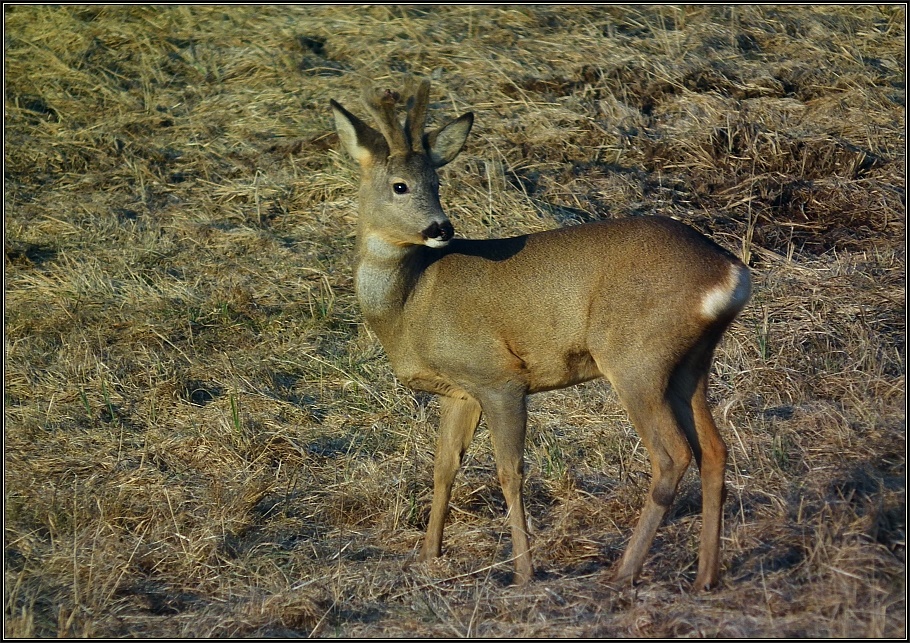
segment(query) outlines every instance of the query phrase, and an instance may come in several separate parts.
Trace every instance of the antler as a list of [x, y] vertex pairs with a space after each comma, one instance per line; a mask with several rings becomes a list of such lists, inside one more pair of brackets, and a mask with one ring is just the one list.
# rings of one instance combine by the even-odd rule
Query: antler
[[364, 88], [363, 103], [377, 123], [379, 129], [389, 146], [390, 155], [405, 154], [412, 150], [419, 152], [423, 151], [422, 139], [426, 122], [430, 82], [423, 79], [407, 100], [408, 111], [404, 129], [396, 115], [396, 106], [401, 97], [398, 93], [388, 89], [378, 92], [368, 87]]
[[380, 131], [388, 144], [391, 155], [408, 153], [409, 147], [404, 132], [395, 114], [395, 107], [400, 95], [387, 89], [381, 92], [377, 92], [372, 89], [365, 89], [363, 99], [364, 104], [375, 120]]
[[429, 99], [429, 94], [430, 82], [427, 80], [422, 80], [419, 84], [414, 95], [408, 100], [408, 113], [405, 125], [405, 130], [408, 136], [411, 149], [419, 152], [423, 151], [422, 139], [426, 122], [427, 111]]

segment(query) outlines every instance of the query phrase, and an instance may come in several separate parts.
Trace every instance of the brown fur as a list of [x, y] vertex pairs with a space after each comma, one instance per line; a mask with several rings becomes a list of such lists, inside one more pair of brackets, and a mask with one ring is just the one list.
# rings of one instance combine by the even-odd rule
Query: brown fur
[[[425, 121], [427, 83], [423, 84], [409, 116], [408, 132], [401, 129], [385, 93], [382, 106], [369, 109], [380, 124], [381, 136], [333, 101], [336, 124], [344, 146], [361, 165], [362, 175], [355, 284], [362, 311], [388, 354], [397, 377], [408, 386], [441, 395], [441, 424], [434, 476], [434, 497], [422, 558], [439, 555], [452, 482], [482, 414], [486, 416], [496, 454], [499, 477], [509, 509], [517, 581], [527, 582], [533, 573], [521, 491], [527, 394], [566, 386], [603, 376], [614, 386], [651, 456], [653, 470], [652, 489], [637, 527], [615, 573], [618, 579], [635, 579], [693, 453], [702, 473], [704, 522], [696, 587], [706, 588], [716, 583], [719, 575], [719, 541], [726, 449], [708, 408], [706, 392], [713, 351], [728, 324], [744, 306], [749, 295], [749, 272], [736, 258], [687, 226], [668, 218], [644, 217], [600, 222], [507, 239], [489, 240], [451, 240], [439, 230], [451, 226], [439, 203], [436, 169], [458, 155], [470, 130], [472, 115], [465, 115], [422, 137], [422, 147], [414, 145], [416, 123]], [[412, 146], [405, 150], [402, 141], [410, 135]]]

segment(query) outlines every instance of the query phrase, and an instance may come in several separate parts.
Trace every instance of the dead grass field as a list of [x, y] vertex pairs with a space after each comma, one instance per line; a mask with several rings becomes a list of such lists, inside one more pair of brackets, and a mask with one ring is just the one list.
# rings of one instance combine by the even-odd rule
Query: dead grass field
[[[905, 637], [905, 15], [903, 6], [627, 7], [360, 6], [246, 7], [12, 6], [5, 12], [5, 635], [9, 637], [460, 637]], [[527, 587], [510, 586], [509, 541], [487, 433], [481, 428], [456, 484], [444, 558], [425, 565], [413, 562], [429, 511], [437, 406], [397, 385], [377, 341], [363, 325], [353, 294], [351, 270], [357, 173], [338, 148], [327, 100], [334, 98], [356, 111], [361, 78], [397, 87], [407, 72], [433, 78], [431, 120], [474, 110], [477, 120], [466, 150], [443, 174], [443, 203], [462, 236], [502, 236], [602, 218], [664, 214], [684, 220], [749, 260], [755, 295], [718, 350], [711, 395], [730, 453], [720, 589], [691, 595], [700, 522], [698, 479], [690, 470], [636, 587], [613, 591], [605, 583], [641, 508], [650, 470], [643, 448], [607, 384], [599, 383], [533, 397], [527, 454], [527, 500], [539, 577]]]

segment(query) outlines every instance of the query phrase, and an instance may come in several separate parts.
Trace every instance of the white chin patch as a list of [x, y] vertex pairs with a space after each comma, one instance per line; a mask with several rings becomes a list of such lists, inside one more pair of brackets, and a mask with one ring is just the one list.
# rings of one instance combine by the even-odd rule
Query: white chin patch
[[424, 241], [425, 245], [432, 248], [442, 248], [448, 245], [450, 240], [442, 240], [433, 238], [429, 238]]

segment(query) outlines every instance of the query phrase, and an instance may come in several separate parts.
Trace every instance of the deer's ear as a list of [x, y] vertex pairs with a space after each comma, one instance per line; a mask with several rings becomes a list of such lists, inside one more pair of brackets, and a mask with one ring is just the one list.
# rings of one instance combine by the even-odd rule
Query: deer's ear
[[381, 134], [356, 117], [335, 101], [331, 99], [330, 103], [333, 111], [337, 132], [344, 148], [362, 167], [369, 166], [379, 159], [384, 159], [389, 155], [388, 146]]
[[431, 161], [435, 167], [440, 167], [450, 162], [461, 152], [472, 127], [474, 115], [469, 112], [438, 129], [425, 135], [424, 144]]

